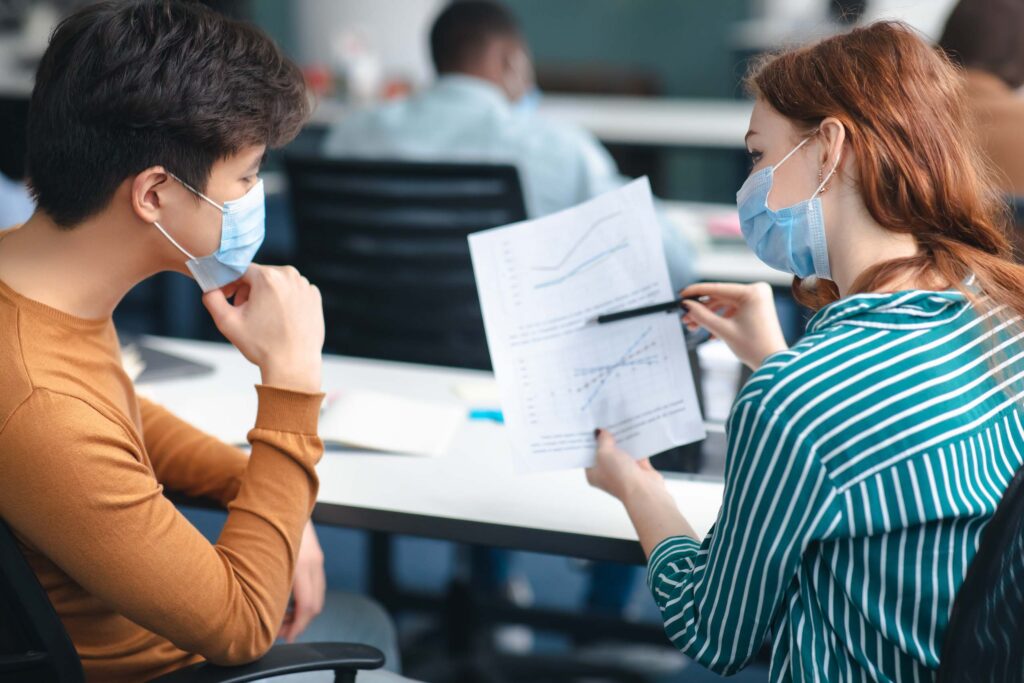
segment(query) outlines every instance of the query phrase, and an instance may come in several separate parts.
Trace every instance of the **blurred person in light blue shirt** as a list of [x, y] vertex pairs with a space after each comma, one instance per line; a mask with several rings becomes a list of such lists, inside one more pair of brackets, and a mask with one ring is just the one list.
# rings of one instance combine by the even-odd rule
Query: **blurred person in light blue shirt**
[[[323, 143], [323, 152], [330, 157], [453, 162], [487, 162], [512, 164], [518, 168], [528, 216], [539, 217], [568, 208], [628, 183], [607, 151], [592, 134], [576, 126], [547, 119], [536, 111], [539, 97], [527, 44], [513, 16], [494, 1], [463, 0], [450, 4], [435, 21], [430, 38], [432, 57], [439, 77], [429, 89], [407, 99], [346, 115], [331, 127]], [[586, 608], [595, 613], [620, 616], [630, 597], [637, 569], [628, 566], [598, 563], [591, 568]], [[510, 579], [507, 552], [475, 546], [471, 554], [473, 585], [483, 593], [502, 593], [516, 603], [529, 603], [530, 589], [523, 582]], [[671, 283], [676, 292], [696, 280], [691, 247], [676, 228], [661, 216], [662, 237]], [[508, 633], [510, 643], [517, 642], [516, 633]], [[499, 631], [499, 648], [505, 639]]]
[[26, 186], [22, 183], [11, 180], [0, 173], [0, 231], [24, 223], [31, 216], [35, 209], [34, 203]]
[[[491, 1], [463, 1], [450, 4], [435, 21], [430, 37], [432, 57], [439, 77], [431, 87], [408, 99], [349, 114], [333, 125], [323, 143], [326, 156], [356, 158], [509, 163], [518, 167], [528, 216], [538, 217], [568, 208], [628, 182], [619, 172], [609, 153], [591, 134], [575, 126], [545, 118], [535, 111], [539, 98], [527, 45], [515, 20], [507, 10]], [[661, 218], [663, 239], [671, 283], [676, 291], [695, 280], [691, 248], [676, 228]]]

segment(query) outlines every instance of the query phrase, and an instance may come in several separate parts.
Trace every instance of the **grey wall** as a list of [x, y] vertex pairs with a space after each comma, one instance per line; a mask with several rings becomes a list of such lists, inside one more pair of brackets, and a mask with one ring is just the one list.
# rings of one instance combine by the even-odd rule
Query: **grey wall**
[[[666, 96], [728, 98], [742, 95], [738, 86], [743, 73], [742, 61], [729, 46], [730, 31], [735, 23], [748, 17], [749, 0], [504, 0], [521, 21], [538, 63], [561, 65], [599, 63], [645, 70], [657, 75]], [[742, 155], [732, 152], [710, 151], [665, 151], [665, 178], [663, 194], [670, 198], [732, 202], [743, 174]]]
[[657, 73], [668, 95], [695, 97], [730, 97], [736, 92], [737, 64], [726, 42], [730, 28], [735, 22], [747, 17], [748, 0], [505, 0], [521, 21], [538, 61], [561, 63], [599, 62], [645, 68]]

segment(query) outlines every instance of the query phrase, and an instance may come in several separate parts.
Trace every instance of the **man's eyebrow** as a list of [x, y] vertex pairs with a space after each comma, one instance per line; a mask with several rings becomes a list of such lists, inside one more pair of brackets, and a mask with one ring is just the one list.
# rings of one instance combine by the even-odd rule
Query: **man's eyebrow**
[[252, 171], [256, 171], [262, 166], [266, 159], [266, 154], [265, 152], [261, 157], [248, 167], [247, 172]]

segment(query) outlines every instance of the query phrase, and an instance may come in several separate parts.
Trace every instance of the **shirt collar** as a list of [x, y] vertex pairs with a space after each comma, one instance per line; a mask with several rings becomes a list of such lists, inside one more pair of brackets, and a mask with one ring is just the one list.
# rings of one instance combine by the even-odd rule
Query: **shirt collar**
[[504, 92], [499, 87], [487, 80], [465, 74], [446, 74], [439, 77], [432, 88], [434, 92], [488, 106], [505, 111], [511, 111], [511, 106]]
[[943, 324], [960, 313], [970, 302], [962, 292], [955, 290], [934, 291], [922, 290], [906, 290], [892, 293], [869, 293], [852, 295], [831, 303], [818, 311], [807, 324], [807, 333], [816, 333], [841, 324], [865, 327], [897, 329], [918, 329]]

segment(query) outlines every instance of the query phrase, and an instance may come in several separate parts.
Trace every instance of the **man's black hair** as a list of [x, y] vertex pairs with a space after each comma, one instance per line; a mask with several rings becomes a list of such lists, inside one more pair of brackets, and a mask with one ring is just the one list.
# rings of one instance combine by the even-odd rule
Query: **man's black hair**
[[457, 0], [446, 7], [436, 19], [430, 34], [431, 53], [436, 71], [440, 74], [462, 71], [471, 66], [480, 56], [491, 40], [497, 37], [510, 37], [517, 38], [521, 36], [519, 25], [513, 15], [499, 3], [483, 0]]
[[308, 116], [309, 104], [301, 72], [264, 33], [252, 25], [225, 17], [197, 3], [184, 0], [121, 0], [94, 3], [70, 15], [57, 26], [38, 69], [30, 106], [27, 140], [27, 173], [38, 207], [62, 227], [72, 227], [103, 209], [124, 180], [152, 166], [162, 165], [195, 188], [205, 189], [213, 162], [253, 145], [281, 146], [294, 137]]

